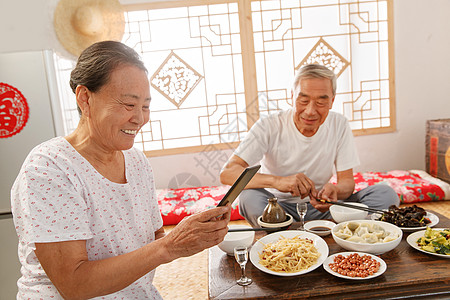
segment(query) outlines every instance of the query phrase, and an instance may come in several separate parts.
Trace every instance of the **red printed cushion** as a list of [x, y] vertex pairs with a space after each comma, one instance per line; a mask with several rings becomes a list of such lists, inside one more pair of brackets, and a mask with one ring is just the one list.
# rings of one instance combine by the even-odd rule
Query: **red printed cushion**
[[[159, 206], [163, 220], [163, 225], [171, 225], [178, 224], [184, 217], [215, 207], [224, 196], [230, 187], [228, 186], [206, 186], [204, 187], [172, 189], [161, 189], [157, 191], [157, 197]], [[239, 214], [238, 207], [238, 200], [235, 200], [232, 206], [231, 220], [245, 219]]]
[[[427, 180], [422, 178], [418, 175], [408, 171], [394, 170], [395, 171], [383, 172], [376, 172], [354, 173], [355, 185], [355, 192], [372, 185], [379, 184], [386, 184], [393, 188], [399, 196], [401, 203], [410, 203], [434, 201], [441, 200], [445, 200], [445, 193], [440, 186], [434, 184]], [[336, 177], [333, 177], [330, 181], [334, 183], [336, 182]]]

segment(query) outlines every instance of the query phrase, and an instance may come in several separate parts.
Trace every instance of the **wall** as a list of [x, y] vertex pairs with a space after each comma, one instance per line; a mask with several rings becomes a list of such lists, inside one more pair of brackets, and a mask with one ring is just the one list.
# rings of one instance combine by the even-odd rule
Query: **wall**
[[421, 0], [394, 0], [394, 31], [397, 131], [393, 133], [370, 136], [357, 137], [356, 141], [362, 163], [358, 170], [364, 171], [371, 170], [383, 171], [391, 169], [425, 169], [425, 130], [426, 120], [433, 119], [450, 118], [450, 98], [448, 94], [449, 79], [447, 74], [450, 69], [450, 60], [448, 56], [450, 48], [450, 20], [447, 15], [450, 10], [450, 1], [444, 0], [425, 1]]
[[[395, 169], [425, 169], [425, 129], [426, 119], [450, 118], [450, 101], [448, 94], [448, 78], [447, 74], [450, 69], [450, 60], [447, 55], [450, 51], [450, 20], [446, 14], [450, 9], [450, 0], [394, 0], [394, 32], [397, 130], [392, 133], [355, 137], [362, 164], [355, 171], [385, 171]], [[58, 0], [17, 0], [0, 2], [0, 24], [2, 40], [0, 44], [0, 53], [5, 52], [44, 49], [52, 48], [65, 56], [70, 56], [58, 42], [52, 26], [52, 14]], [[190, 174], [205, 186], [219, 184], [217, 163], [222, 162], [224, 156], [229, 156], [230, 151], [213, 153], [207, 156], [201, 153], [150, 158], [157, 181], [157, 187], [162, 188], [177, 185], [189, 184], [188, 176], [184, 176], [183, 173]], [[208, 159], [215, 156], [217, 165], [210, 165], [206, 170], [198, 162], [207, 163]], [[133, 3], [138, 0], [120, 0], [124, 4]]]

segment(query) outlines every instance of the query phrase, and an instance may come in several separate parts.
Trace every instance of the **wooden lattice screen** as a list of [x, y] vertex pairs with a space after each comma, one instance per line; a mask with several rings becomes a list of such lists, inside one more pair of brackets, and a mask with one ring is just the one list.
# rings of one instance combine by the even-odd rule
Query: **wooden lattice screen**
[[388, 132], [395, 130], [395, 116], [392, 32], [392, 0], [376, 1], [328, 0], [292, 1], [288, 0], [240, 1], [198, 1], [165, 1], [125, 6], [127, 25], [123, 42], [137, 50], [143, 57], [149, 72], [152, 96], [150, 121], [141, 131], [135, 144], [150, 156], [234, 148], [244, 137], [250, 127], [260, 117], [292, 106], [291, 85], [295, 71], [304, 64], [313, 62], [323, 64], [334, 70], [338, 78], [338, 88], [333, 110], [344, 114], [349, 120], [355, 135]]

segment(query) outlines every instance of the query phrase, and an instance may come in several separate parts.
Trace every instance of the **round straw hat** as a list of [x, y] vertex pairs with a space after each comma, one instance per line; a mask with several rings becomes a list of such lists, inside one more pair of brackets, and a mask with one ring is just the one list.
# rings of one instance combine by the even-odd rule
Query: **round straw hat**
[[62, 45], [72, 54], [79, 56], [84, 49], [96, 42], [106, 40], [110, 40], [121, 41], [124, 31], [125, 24], [124, 17], [124, 12], [122, 7], [118, 0], [60, 0], [55, 10], [54, 17], [54, 25], [57, 36]]

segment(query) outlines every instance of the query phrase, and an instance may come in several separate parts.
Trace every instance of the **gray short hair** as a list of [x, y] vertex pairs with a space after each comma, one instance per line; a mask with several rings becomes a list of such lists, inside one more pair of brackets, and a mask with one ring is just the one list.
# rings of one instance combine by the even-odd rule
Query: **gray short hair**
[[309, 64], [301, 67], [296, 73], [293, 84], [293, 90], [298, 85], [301, 79], [320, 78], [326, 78], [331, 80], [333, 96], [336, 94], [337, 81], [335, 73], [333, 71], [322, 65], [316, 64]]
[[[147, 73], [147, 70], [143, 62], [137, 52], [133, 49], [120, 42], [114, 41], [102, 41], [93, 44], [84, 50], [79, 57], [76, 66], [72, 71], [69, 83], [72, 90], [75, 94], [78, 85], [85, 85], [91, 92], [96, 92], [109, 81], [111, 73], [118, 67], [122, 65], [130, 65], [138, 67]], [[80, 117], [82, 113], [79, 107], [77, 107]]]

